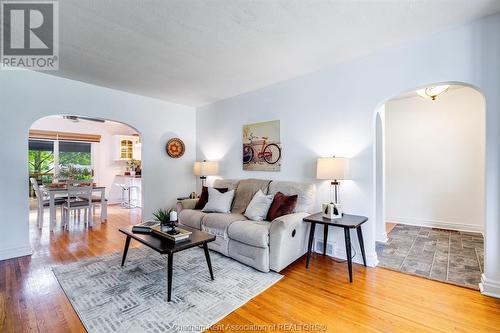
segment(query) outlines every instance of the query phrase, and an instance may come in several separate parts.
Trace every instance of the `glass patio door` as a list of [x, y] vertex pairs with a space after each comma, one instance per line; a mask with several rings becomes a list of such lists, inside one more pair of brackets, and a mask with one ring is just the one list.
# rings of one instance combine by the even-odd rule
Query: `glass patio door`
[[[30, 139], [29, 142], [28, 164], [29, 170], [29, 178], [33, 177], [36, 178], [39, 184], [44, 183], [51, 183], [54, 176], [54, 142], [49, 140], [36, 140]], [[30, 185], [30, 196], [34, 196]]]

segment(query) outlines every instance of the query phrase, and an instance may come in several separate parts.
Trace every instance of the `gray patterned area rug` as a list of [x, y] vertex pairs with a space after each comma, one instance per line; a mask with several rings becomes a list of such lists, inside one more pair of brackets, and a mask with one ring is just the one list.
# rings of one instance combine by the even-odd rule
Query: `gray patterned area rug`
[[203, 250], [199, 248], [194, 248], [174, 254], [172, 297], [172, 302], [166, 302], [166, 257], [148, 248], [130, 249], [125, 266], [120, 268], [121, 252], [57, 267], [52, 270], [88, 332], [200, 332], [212, 325], [281, 279], [282, 275], [273, 272], [263, 273], [212, 251], [210, 252], [215, 278], [214, 282], [210, 278]]
[[376, 243], [376, 249], [379, 262], [379, 266], [440, 281], [459, 285], [478, 290], [478, 285], [480, 281], [484, 263], [484, 242], [482, 234], [476, 233], [397, 224], [388, 235], [388, 243]]

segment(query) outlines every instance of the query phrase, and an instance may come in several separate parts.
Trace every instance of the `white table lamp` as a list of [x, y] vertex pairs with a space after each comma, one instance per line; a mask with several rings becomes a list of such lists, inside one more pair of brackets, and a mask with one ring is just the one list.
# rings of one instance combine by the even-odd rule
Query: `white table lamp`
[[318, 158], [317, 163], [317, 172], [316, 179], [331, 180], [332, 190], [332, 199], [331, 203], [323, 205], [323, 216], [333, 219], [342, 217], [341, 206], [339, 200], [339, 196], [338, 189], [340, 184], [339, 180], [347, 180], [348, 164], [348, 158], [335, 157]]
[[193, 169], [193, 174], [197, 176], [199, 176], [202, 181], [202, 186], [205, 186], [205, 183], [207, 176], [216, 175], [218, 172], [218, 162], [214, 161], [209, 161], [203, 160], [205, 161], [200, 161], [194, 162]]

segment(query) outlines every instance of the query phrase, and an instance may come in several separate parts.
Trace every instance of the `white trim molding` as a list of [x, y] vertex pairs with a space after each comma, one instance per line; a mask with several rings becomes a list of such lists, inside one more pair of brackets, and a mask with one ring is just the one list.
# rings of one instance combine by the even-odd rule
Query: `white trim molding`
[[[334, 247], [335, 243], [327, 242], [327, 248], [326, 255], [337, 259], [346, 260], [347, 256], [346, 257], [346, 252], [344, 248]], [[365, 247], [366, 262], [368, 267], [374, 267], [378, 265], [378, 258], [376, 252], [371, 253], [367, 252]], [[322, 254], [323, 242], [323, 238], [314, 238], [313, 247], [312, 252], [314, 252]], [[363, 261], [361, 252], [359, 248], [356, 248], [355, 251], [356, 255], [353, 257], [352, 262], [363, 265]]]
[[376, 242], [388, 243], [387, 242], [388, 240], [387, 233], [385, 232], [381, 233], [377, 233], [376, 236]]
[[[378, 258], [376, 252], [370, 253], [365, 251], [366, 257], [367, 266], [370, 267], [375, 267], [379, 264]], [[333, 257], [341, 259], [346, 260], [347, 257], [345, 249], [341, 248], [338, 248], [334, 249]], [[357, 250], [355, 255], [352, 260], [353, 262], [358, 264], [363, 265], [363, 261], [361, 252]]]
[[391, 223], [397, 223], [401, 224], [419, 226], [435, 228], [455, 230], [462, 231], [471, 232], [484, 233], [484, 224], [480, 225], [474, 225], [454, 222], [441, 220], [427, 219], [416, 218], [396, 217], [387, 217], [386, 220]]
[[0, 260], [4, 260], [25, 256], [32, 255], [33, 251], [30, 245], [25, 246], [12, 248], [9, 248], [0, 250]]
[[500, 281], [495, 281], [486, 277], [484, 273], [481, 276], [481, 281], [479, 284], [480, 291], [483, 295], [492, 296], [490, 297], [500, 298]]

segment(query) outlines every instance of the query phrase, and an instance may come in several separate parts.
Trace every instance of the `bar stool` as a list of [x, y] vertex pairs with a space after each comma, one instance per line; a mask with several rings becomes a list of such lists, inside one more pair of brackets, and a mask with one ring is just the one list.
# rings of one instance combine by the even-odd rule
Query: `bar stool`
[[[130, 209], [138, 207], [137, 202], [137, 198], [133, 200], [131, 194], [132, 190], [138, 191], [139, 187], [137, 186], [129, 185], [121, 183], [116, 183], [116, 185], [120, 187], [122, 191], [121, 203], [120, 204], [122, 208]], [[135, 204], [132, 202], [135, 201]]]

